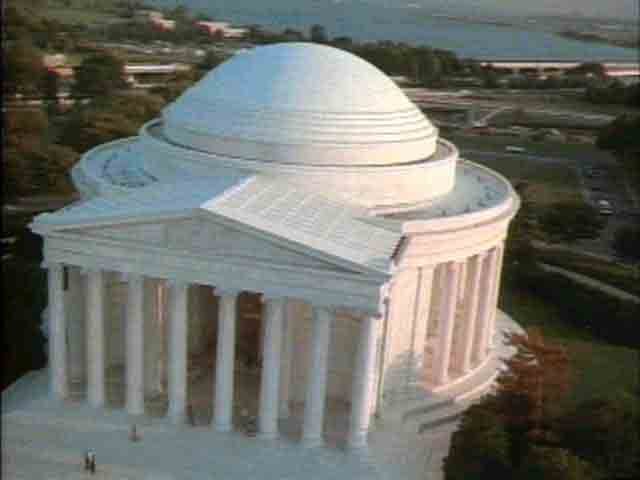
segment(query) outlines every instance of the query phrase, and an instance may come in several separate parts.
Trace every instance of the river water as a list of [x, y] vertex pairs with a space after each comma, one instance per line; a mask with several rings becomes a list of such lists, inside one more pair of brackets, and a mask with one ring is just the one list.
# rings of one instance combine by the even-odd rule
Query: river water
[[602, 44], [588, 43], [564, 38], [544, 30], [544, 26], [510, 27], [457, 21], [437, 16], [425, 8], [408, 8], [399, 1], [399, 7], [387, 7], [345, 0], [221, 0], [150, 0], [153, 5], [173, 7], [182, 2], [192, 10], [206, 13], [216, 20], [229, 21], [236, 25], [257, 24], [274, 31], [292, 28], [308, 33], [310, 25], [322, 24], [330, 37], [348, 36], [358, 41], [389, 40], [452, 50], [462, 58], [564, 60], [593, 61], [637, 61], [636, 50]]

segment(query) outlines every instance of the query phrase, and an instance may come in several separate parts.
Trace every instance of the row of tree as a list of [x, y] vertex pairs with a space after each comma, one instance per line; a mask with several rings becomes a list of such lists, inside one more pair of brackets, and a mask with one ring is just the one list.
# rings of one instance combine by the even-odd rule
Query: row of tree
[[618, 80], [604, 84], [592, 84], [588, 85], [585, 91], [585, 97], [587, 101], [596, 104], [612, 104], [623, 105], [635, 109], [640, 109], [640, 84], [626, 86]]

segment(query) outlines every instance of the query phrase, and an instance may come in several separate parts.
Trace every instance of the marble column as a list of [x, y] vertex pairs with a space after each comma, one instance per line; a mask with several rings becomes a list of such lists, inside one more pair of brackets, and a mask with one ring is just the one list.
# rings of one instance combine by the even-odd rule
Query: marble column
[[488, 350], [492, 348], [495, 334], [495, 323], [497, 312], [501, 281], [503, 261], [504, 259], [504, 241], [497, 247], [497, 262], [494, 277], [492, 291], [492, 305], [487, 337], [487, 348]]
[[442, 385], [448, 382], [453, 332], [455, 321], [460, 272], [460, 264], [452, 261], [446, 264], [445, 268], [446, 273], [444, 293], [440, 310], [438, 343], [434, 365], [434, 381], [436, 385]]
[[292, 365], [291, 366], [292, 358], [294, 320], [292, 317], [292, 303], [286, 299], [284, 307], [282, 350], [280, 366], [280, 379], [279, 402], [279, 418], [288, 418], [290, 413], [289, 409], [290, 393], [290, 388]]
[[161, 339], [160, 318], [159, 320], [160, 312], [157, 299], [159, 284], [158, 279], [152, 279], [147, 277], [144, 281], [144, 300], [145, 304], [144, 325], [144, 376], [145, 394], [149, 396], [154, 396], [162, 391], [162, 381], [160, 373]]
[[424, 362], [427, 334], [430, 319], [432, 288], [434, 281], [434, 268], [430, 266], [420, 268], [417, 284], [417, 291], [414, 311], [415, 319], [412, 331], [412, 343], [411, 362], [409, 376], [409, 383], [417, 383], [421, 384], [424, 379]]
[[84, 285], [84, 280], [79, 267], [67, 266], [68, 290], [66, 293], [65, 310], [65, 315], [67, 319], [68, 341], [68, 364], [69, 378], [72, 383], [84, 384], [86, 376], [86, 349], [85, 314], [86, 310], [85, 306], [86, 296]]
[[278, 403], [281, 349], [284, 311], [284, 299], [263, 298], [266, 304], [262, 338], [263, 352], [258, 425], [259, 437], [266, 440], [278, 438]]
[[456, 365], [463, 374], [469, 372], [471, 368], [471, 356], [478, 313], [478, 303], [481, 292], [480, 286], [484, 254], [477, 254], [469, 260], [468, 269], [467, 284], [466, 288], [467, 294], [463, 312], [462, 328], [460, 334], [460, 347], [456, 353]]
[[105, 403], [105, 333], [104, 318], [105, 314], [104, 295], [105, 285], [103, 272], [99, 270], [88, 270], [87, 275], [87, 290], [86, 309], [87, 359], [88, 363], [87, 376], [87, 398], [90, 406], [97, 408], [103, 407]]
[[489, 335], [489, 323], [492, 310], [493, 287], [497, 262], [497, 250], [494, 248], [488, 252], [483, 264], [480, 287], [480, 294], [476, 324], [471, 357], [471, 361], [476, 364], [482, 361], [486, 355], [487, 336]]
[[469, 262], [465, 261], [460, 264], [460, 274], [458, 294], [458, 301], [462, 303], [465, 302], [465, 296], [467, 292], [466, 288], [467, 284], [468, 267], [468, 263]]
[[68, 394], [67, 348], [66, 339], [66, 321], [64, 297], [64, 267], [58, 263], [47, 264], [48, 270], [49, 334], [48, 344], [49, 353], [50, 392], [53, 398], [60, 399], [64, 399]]
[[351, 404], [349, 434], [347, 442], [350, 448], [360, 448], [366, 446], [371, 416], [371, 408], [373, 401], [376, 355], [377, 322], [378, 318], [373, 316], [365, 316], [361, 321], [352, 383]]
[[223, 291], [216, 289], [216, 294], [219, 298], [219, 314], [216, 359], [214, 421], [214, 429], [219, 432], [227, 432], [232, 430], [234, 389], [235, 346], [236, 328], [236, 307], [238, 295], [238, 291]]
[[169, 400], [168, 415], [171, 421], [177, 424], [186, 422], [187, 381], [187, 303], [188, 283], [181, 281], [169, 281], [169, 290], [168, 361], [168, 394]]
[[126, 348], [125, 366], [126, 376], [126, 408], [128, 413], [132, 415], [140, 415], [144, 413], [144, 305], [144, 278], [140, 275], [130, 273], [127, 277], [128, 285], [127, 312], [125, 336]]
[[427, 332], [428, 337], [433, 337], [438, 334], [439, 326], [440, 311], [442, 307], [442, 303], [445, 286], [444, 282], [446, 271], [446, 264], [440, 264], [434, 267], [434, 274], [432, 282], [432, 291], [430, 305], [429, 322]]
[[323, 425], [325, 409], [329, 348], [331, 328], [335, 315], [334, 311], [321, 307], [313, 307], [311, 346], [308, 381], [305, 397], [305, 406], [302, 437], [302, 443], [307, 446], [319, 446], [323, 444]]

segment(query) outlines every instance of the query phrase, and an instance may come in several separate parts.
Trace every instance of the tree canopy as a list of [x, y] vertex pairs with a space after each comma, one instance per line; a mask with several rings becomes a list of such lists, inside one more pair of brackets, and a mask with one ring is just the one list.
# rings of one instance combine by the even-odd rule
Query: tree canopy
[[60, 135], [60, 142], [79, 153], [83, 153], [94, 146], [123, 137], [134, 136], [143, 123], [152, 119], [158, 115], [164, 104], [164, 99], [156, 95], [142, 94], [121, 94], [99, 100], [85, 106], [80, 106], [71, 113]]
[[22, 37], [7, 48], [4, 57], [4, 93], [11, 94], [19, 93], [24, 94], [35, 94], [39, 92], [46, 73], [41, 54], [27, 37]]
[[329, 39], [324, 26], [317, 24], [313, 24], [310, 29], [310, 41], [317, 43], [327, 43]]
[[125, 87], [126, 83], [124, 79], [124, 61], [111, 53], [101, 52], [86, 57], [75, 72], [75, 83], [73, 89], [74, 95], [93, 96], [108, 96]]
[[598, 136], [596, 144], [598, 148], [605, 150], [611, 150], [616, 152], [633, 151], [640, 151], [640, 114], [625, 114], [618, 117], [608, 125], [601, 130]]
[[547, 240], [551, 242], [559, 242], [572, 243], [581, 239], [592, 239], [597, 237], [604, 225], [604, 222], [594, 207], [586, 203], [566, 202], [553, 204], [544, 209], [538, 220], [539, 229], [545, 235]]
[[640, 225], [636, 225], [634, 226], [625, 226], [618, 229], [615, 233], [612, 246], [616, 254], [622, 258], [631, 260], [636, 262], [640, 262]]
[[3, 163], [4, 167], [3, 184], [6, 197], [10, 197], [49, 192], [68, 193], [72, 191], [67, 175], [68, 171], [77, 160], [78, 156], [73, 150], [51, 142], [48, 136], [49, 122], [47, 116], [41, 110], [8, 110], [4, 116], [5, 125], [4, 150], [4, 156]]
[[600, 471], [615, 479], [636, 478], [640, 475], [640, 400], [637, 395], [625, 392], [614, 392], [606, 396], [592, 399], [577, 406], [568, 413], [562, 421], [562, 432], [564, 443], [581, 457], [587, 459]]

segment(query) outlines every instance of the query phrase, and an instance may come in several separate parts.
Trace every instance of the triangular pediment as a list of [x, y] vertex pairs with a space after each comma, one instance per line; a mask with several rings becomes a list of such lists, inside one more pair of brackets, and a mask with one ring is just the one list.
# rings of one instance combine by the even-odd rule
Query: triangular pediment
[[240, 225], [235, 225], [231, 222], [220, 220], [210, 215], [195, 215], [190, 217], [151, 222], [125, 223], [114, 225], [93, 226], [80, 229], [73, 229], [68, 232], [82, 237], [111, 240], [120, 243], [164, 249], [174, 254], [190, 254], [211, 257], [223, 257], [227, 260], [235, 259], [277, 264], [292, 267], [304, 267], [316, 269], [357, 273], [347, 265], [343, 265], [338, 261], [323, 258], [311, 249], [307, 249], [302, 245], [293, 245], [285, 240], [271, 237], [267, 234], [248, 231]]

